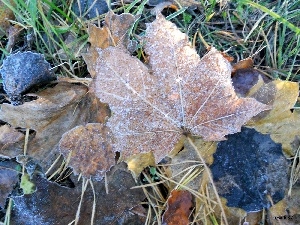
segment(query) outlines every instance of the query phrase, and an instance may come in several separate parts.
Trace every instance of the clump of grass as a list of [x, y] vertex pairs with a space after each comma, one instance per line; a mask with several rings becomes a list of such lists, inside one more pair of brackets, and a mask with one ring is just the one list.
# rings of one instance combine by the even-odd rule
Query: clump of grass
[[[74, 67], [78, 68], [82, 66], [79, 54], [87, 40], [88, 35], [85, 30], [86, 26], [86, 23], [75, 15], [72, 11], [70, 6], [64, 1], [59, 1], [35, 0], [36, 1], [16, 0], [13, 5], [10, 0], [3, 0], [3, 3], [15, 13], [15, 20], [10, 22], [14, 25], [18, 25], [22, 30], [19, 40], [13, 51], [26, 50], [32, 50], [44, 54], [47, 60], [51, 62], [53, 66], [61, 65], [62, 70], [60, 70], [64, 75], [73, 74], [75, 70]], [[1, 50], [5, 55], [10, 54], [3, 47]]]
[[[245, 1], [235, 0], [227, 3], [227, 6], [221, 9], [215, 6], [215, 1], [202, 1], [201, 15], [193, 15], [193, 19], [188, 30], [190, 38], [196, 43], [195, 45], [201, 56], [206, 52], [206, 47], [203, 40], [210, 45], [217, 47], [218, 49], [226, 52], [235, 57], [237, 61], [249, 57], [253, 57], [257, 68], [269, 73], [272, 77], [286, 80], [299, 81], [300, 45], [300, 37], [299, 32], [300, 28], [299, 11], [296, 6], [300, 4], [300, 0], [292, 1], [285, 0], [273, 2], [263, 0], [254, 2], [249, 0]], [[201, 33], [200, 37], [193, 38], [193, 34], [197, 31]]]

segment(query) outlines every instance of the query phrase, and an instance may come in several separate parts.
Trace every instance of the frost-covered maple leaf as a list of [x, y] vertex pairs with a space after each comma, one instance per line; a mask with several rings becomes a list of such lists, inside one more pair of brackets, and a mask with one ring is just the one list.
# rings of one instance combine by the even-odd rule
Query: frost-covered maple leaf
[[149, 66], [144, 65], [139, 59], [130, 55], [122, 46], [116, 47], [110, 47], [98, 50], [99, 56], [95, 67], [96, 75], [91, 85], [91, 89], [103, 102], [108, 103], [112, 111], [112, 116], [108, 120], [107, 125], [112, 131], [114, 138], [113, 149], [120, 152], [126, 157], [136, 153], [153, 151], [157, 162], [161, 160], [175, 145], [182, 136], [188, 133], [202, 137], [206, 140], [224, 140], [225, 135], [239, 132], [243, 124], [260, 112], [270, 108], [252, 98], [238, 98], [231, 83], [231, 65], [214, 47], [201, 59], [191, 46], [186, 35], [180, 32], [176, 26], [159, 15], [155, 21], [147, 26], [144, 50], [149, 57]]

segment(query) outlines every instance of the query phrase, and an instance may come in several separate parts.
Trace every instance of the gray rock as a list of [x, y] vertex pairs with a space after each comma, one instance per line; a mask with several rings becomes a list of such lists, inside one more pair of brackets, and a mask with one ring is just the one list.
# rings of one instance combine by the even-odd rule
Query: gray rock
[[55, 77], [51, 71], [50, 65], [45, 59], [43, 55], [41, 54], [30, 52], [18, 52], [9, 56], [3, 61], [3, 65], [0, 73], [2, 75], [3, 81], [4, 89], [8, 96], [12, 104], [17, 105], [22, 104], [23, 100], [22, 95], [26, 93], [28, 90], [37, 85], [41, 85], [49, 82], [55, 79]]

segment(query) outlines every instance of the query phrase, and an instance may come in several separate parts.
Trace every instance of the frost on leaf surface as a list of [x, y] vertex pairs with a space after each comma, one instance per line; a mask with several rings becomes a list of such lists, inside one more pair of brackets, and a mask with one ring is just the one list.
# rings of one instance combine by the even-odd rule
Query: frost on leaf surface
[[111, 143], [110, 130], [102, 124], [98, 123], [89, 123], [84, 126], [78, 126], [65, 133], [60, 141], [59, 145], [60, 151], [64, 156], [66, 158], [70, 158], [69, 165], [72, 166], [76, 174], [80, 173], [84, 176], [88, 178], [92, 176], [99, 180], [101, 180], [104, 176], [106, 171], [108, 171], [115, 163], [115, 155], [110, 144]]
[[90, 89], [95, 92], [102, 102], [108, 103], [112, 111], [112, 115], [109, 119], [107, 125], [112, 131], [115, 139], [114, 144], [115, 151], [120, 151], [125, 158], [136, 153], [153, 151], [157, 162], [161, 160], [175, 145], [185, 132], [202, 137], [206, 140], [223, 140], [225, 135], [239, 132], [242, 125], [252, 117], [269, 107], [250, 98], [238, 98], [231, 83], [231, 65], [214, 47], [201, 59], [191, 46], [186, 35], [180, 32], [175, 25], [168, 21], [160, 14], [155, 21], [147, 26], [144, 50], [149, 57], [149, 66], [144, 65], [140, 60], [132, 56], [122, 47], [110, 47], [98, 50], [99, 56], [97, 60], [96, 75]]

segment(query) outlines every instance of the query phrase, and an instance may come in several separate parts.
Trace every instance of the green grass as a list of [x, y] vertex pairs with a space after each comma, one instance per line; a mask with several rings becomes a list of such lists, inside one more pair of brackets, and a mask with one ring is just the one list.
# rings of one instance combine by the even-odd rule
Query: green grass
[[[249, 57], [254, 57], [255, 67], [267, 73], [272, 77], [299, 82], [300, 78], [300, 0], [291, 1], [287, 0], [272, 1], [264, 0], [253, 1], [247, 0], [236, 0], [228, 1], [227, 5], [220, 6], [220, 0], [198, 0], [199, 4], [198, 9], [193, 11], [183, 5], [179, 6], [177, 11], [166, 8], [163, 12], [169, 20], [175, 23], [182, 31], [186, 33], [200, 55], [205, 54], [207, 45], [212, 46], [233, 56], [237, 61]], [[5, 45], [7, 41], [6, 37], [1, 38], [2, 47], [0, 50], [3, 54], [0, 59], [0, 67], [4, 58], [12, 52], [30, 50], [44, 54], [53, 67], [58, 67], [56, 74], [60, 76], [83, 77], [88, 74], [84, 62], [81, 57], [81, 53], [86, 51], [87, 35], [87, 24], [92, 22], [98, 24], [104, 20], [105, 15], [100, 15], [96, 18], [87, 20], [74, 14], [68, 1], [48, 0], [15, 0], [13, 5], [10, 0], [1, 0], [15, 13], [15, 19], [10, 24], [19, 25], [22, 29], [19, 38], [13, 49], [7, 49]], [[138, 41], [145, 33], [145, 23], [153, 21], [155, 16], [151, 15], [151, 7], [147, 6], [147, 0], [135, 0], [130, 3], [111, 4], [112, 10], [117, 13], [130, 13], [141, 16], [130, 30], [130, 37]], [[159, 221], [165, 205], [165, 199], [161, 194], [151, 178], [144, 175], [151, 185], [150, 191], [143, 187], [150, 205], [149, 213]], [[208, 211], [207, 218], [207, 224], [219, 224], [210, 206], [206, 205]], [[191, 175], [177, 185], [182, 187], [191, 180]], [[143, 58], [142, 43], [136, 53], [139, 58]], [[162, 179], [168, 178], [162, 176], [159, 168], [153, 172]], [[5, 224], [9, 224], [9, 215], [7, 215]], [[12, 203], [10, 202], [7, 211], [10, 212]], [[149, 216], [149, 224], [152, 222]], [[166, 183], [175, 181], [169, 180]]]

